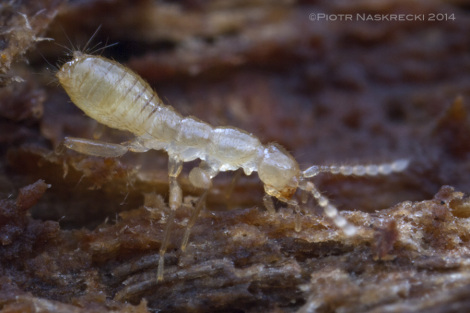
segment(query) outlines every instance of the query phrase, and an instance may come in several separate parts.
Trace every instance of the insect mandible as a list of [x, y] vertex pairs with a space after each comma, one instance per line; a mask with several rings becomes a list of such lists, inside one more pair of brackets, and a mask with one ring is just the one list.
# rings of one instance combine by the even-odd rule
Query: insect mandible
[[[169, 241], [170, 231], [175, 218], [175, 212], [182, 204], [182, 190], [177, 180], [184, 162], [200, 159], [200, 164], [189, 172], [189, 180], [192, 185], [204, 190], [195, 207], [196, 216], [205, 201], [208, 191], [212, 185], [212, 179], [220, 172], [242, 169], [247, 176], [256, 171], [264, 186], [265, 194], [263, 198], [265, 206], [270, 212], [274, 212], [273, 197], [293, 208], [297, 214], [300, 210], [300, 204], [293, 196], [299, 189], [304, 195], [310, 194], [323, 209], [326, 215], [347, 235], [354, 235], [357, 229], [338, 213], [338, 209], [325, 198], [309, 179], [323, 172], [345, 175], [372, 176], [403, 171], [408, 165], [408, 159], [401, 159], [388, 163], [373, 165], [339, 166], [313, 166], [301, 171], [297, 162], [284, 148], [275, 143], [262, 144], [254, 135], [234, 127], [214, 127], [192, 116], [183, 117], [170, 106], [164, 104], [148, 84], [140, 77], [129, 69], [118, 63], [103, 57], [74, 51], [72, 59], [68, 62], [64, 63], [56, 74], [61, 84], [73, 102], [90, 117], [103, 124], [112, 128], [129, 131], [137, 136], [132, 141], [119, 144], [115, 144], [86, 139], [68, 137], [64, 138], [64, 145], [68, 148], [84, 154], [105, 157], [118, 157], [129, 151], [144, 152], [153, 149], [166, 151], [168, 155], [169, 197], [170, 216], [165, 227], [163, 238], [160, 248], [157, 275], [158, 280], [163, 280], [164, 257]], [[180, 249], [185, 250], [194, 219], [186, 228]], [[307, 197], [303, 196], [301, 202], [305, 203]], [[296, 222], [296, 231], [300, 224]]]

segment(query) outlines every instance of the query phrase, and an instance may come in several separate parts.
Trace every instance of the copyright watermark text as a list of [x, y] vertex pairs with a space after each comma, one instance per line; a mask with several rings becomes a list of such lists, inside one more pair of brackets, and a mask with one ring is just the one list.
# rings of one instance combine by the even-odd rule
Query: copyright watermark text
[[452, 21], [456, 20], [454, 13], [434, 13], [412, 14], [372, 14], [366, 13], [344, 14], [315, 13], [314, 13], [309, 13], [309, 21], [377, 21], [375, 22], [384, 21], [397, 21], [401, 22], [412, 21], [426, 21], [431, 22]]

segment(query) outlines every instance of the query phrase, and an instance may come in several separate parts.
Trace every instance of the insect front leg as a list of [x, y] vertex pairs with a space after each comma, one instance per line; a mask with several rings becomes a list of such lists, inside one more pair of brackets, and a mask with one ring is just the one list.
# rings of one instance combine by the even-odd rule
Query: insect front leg
[[163, 280], [164, 260], [164, 256], [169, 242], [169, 237], [172, 226], [174, 222], [176, 210], [181, 206], [182, 202], [182, 190], [177, 181], [177, 178], [181, 172], [183, 164], [183, 162], [177, 158], [170, 156], [168, 165], [169, 179], [169, 198], [170, 214], [164, 231], [163, 238], [160, 248], [159, 253], [160, 257], [157, 272], [157, 277], [158, 281]]
[[[281, 198], [277, 199], [287, 204], [289, 208], [293, 210], [295, 214], [295, 230], [296, 232], [300, 232], [301, 228], [301, 211], [300, 206], [297, 202], [297, 201], [280, 197]], [[268, 211], [271, 214], [275, 214], [275, 208], [274, 204], [273, 199], [269, 194], [265, 194], [263, 197], [263, 202], [265, 207]]]
[[263, 197], [263, 203], [265, 207], [271, 215], [275, 213], [275, 209], [273, 200], [271, 196], [267, 194], [266, 193]]

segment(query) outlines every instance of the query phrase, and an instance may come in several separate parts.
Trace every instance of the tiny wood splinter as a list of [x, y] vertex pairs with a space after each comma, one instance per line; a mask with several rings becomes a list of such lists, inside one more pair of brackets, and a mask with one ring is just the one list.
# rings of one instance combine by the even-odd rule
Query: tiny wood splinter
[[[220, 171], [232, 171], [241, 168], [247, 176], [256, 170], [267, 194], [263, 198], [265, 206], [271, 212], [275, 212], [271, 196], [289, 205], [297, 214], [300, 210], [299, 202], [292, 197], [299, 188], [303, 192], [302, 203], [306, 203], [307, 198], [304, 194], [311, 194], [322, 208], [327, 216], [346, 234], [350, 236], [356, 233], [356, 227], [347, 222], [345, 218], [338, 214], [338, 210], [317, 189], [309, 179], [323, 172], [345, 175], [387, 175], [393, 172], [403, 171], [408, 165], [408, 159], [402, 159], [389, 163], [374, 165], [340, 166], [313, 166], [301, 171], [297, 162], [283, 147], [274, 143], [264, 145], [253, 135], [235, 127], [214, 127], [192, 116], [183, 117], [170, 106], [164, 105], [158, 96], [144, 80], [127, 68], [118, 63], [100, 56], [96, 56], [74, 51], [72, 60], [64, 64], [56, 75], [73, 102], [89, 116], [101, 123], [110, 127], [131, 132], [137, 136], [133, 141], [118, 144], [114, 144], [79, 138], [65, 138], [64, 143], [66, 147], [84, 154], [106, 157], [118, 157], [129, 151], [144, 152], [150, 149], [165, 150], [169, 157], [169, 203], [171, 214], [167, 223], [159, 252], [160, 256], [157, 273], [159, 281], [163, 279], [164, 256], [169, 240], [170, 231], [175, 217], [175, 211], [182, 205], [182, 191], [177, 181], [184, 162], [200, 159], [202, 163], [190, 171], [189, 180], [191, 184], [204, 190], [196, 205], [193, 215], [197, 215], [204, 202], [213, 179]], [[181, 250], [185, 251], [193, 221], [187, 226], [182, 243]], [[300, 220], [296, 218], [296, 230], [300, 230]]]

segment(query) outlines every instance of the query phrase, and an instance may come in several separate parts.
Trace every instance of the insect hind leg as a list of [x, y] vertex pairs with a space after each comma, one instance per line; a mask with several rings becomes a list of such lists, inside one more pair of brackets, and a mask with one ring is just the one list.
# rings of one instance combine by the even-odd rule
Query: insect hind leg
[[59, 153], [63, 151], [64, 147], [75, 151], [81, 153], [93, 156], [106, 157], [118, 157], [124, 154], [129, 151], [129, 147], [120, 144], [116, 144], [93, 140], [80, 138], [70, 137], [66, 137], [56, 150]]
[[66, 148], [73, 150], [77, 152], [93, 156], [104, 157], [119, 157], [123, 155], [129, 151], [138, 152], [144, 152], [148, 150], [140, 141], [138, 137], [137, 139], [119, 144], [110, 143], [96, 140], [72, 137], [65, 137], [62, 143], [57, 147], [56, 152], [60, 153]]
[[207, 188], [199, 198], [193, 211], [189, 221], [188, 222], [183, 238], [181, 245], [181, 250], [184, 252], [186, 249], [188, 243], [191, 230], [195, 223], [199, 215], [201, 210], [205, 205], [206, 198], [208, 193], [208, 189]]

